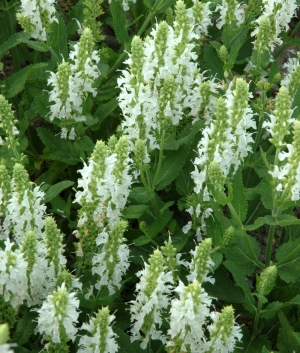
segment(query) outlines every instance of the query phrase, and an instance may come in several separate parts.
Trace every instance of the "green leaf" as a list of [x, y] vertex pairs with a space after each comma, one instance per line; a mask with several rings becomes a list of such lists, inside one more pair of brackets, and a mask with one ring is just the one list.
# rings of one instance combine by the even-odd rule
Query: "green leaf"
[[206, 290], [210, 295], [219, 299], [220, 300], [224, 300], [230, 303], [238, 303], [240, 304], [244, 303], [244, 296], [243, 292], [240, 287], [236, 286], [234, 282], [230, 279], [228, 275], [228, 271], [222, 266], [222, 267], [215, 271], [214, 272], [213, 277], [215, 280], [215, 285], [208, 282], [204, 284]]
[[34, 330], [37, 324], [36, 324], [35, 320], [37, 316], [37, 313], [29, 311], [29, 309], [28, 309], [22, 318], [18, 320], [17, 326], [12, 338], [13, 342], [14, 342], [21, 346], [27, 343], [30, 337], [34, 332]]
[[268, 81], [271, 83], [278, 83], [276, 82], [275, 81], [275, 77], [279, 72], [280, 74], [278, 63], [275, 59], [275, 61], [273, 61], [269, 75]]
[[141, 217], [144, 212], [149, 208], [147, 207], [149, 206], [141, 204], [143, 205], [132, 205], [126, 208], [123, 215], [125, 219], [137, 219]]
[[298, 251], [295, 252], [292, 257], [291, 256], [285, 264], [277, 266], [278, 274], [281, 279], [288, 283], [293, 283], [297, 282], [300, 277], [300, 238], [283, 244], [276, 251], [275, 257], [277, 261], [281, 261], [285, 258], [291, 254], [291, 252], [298, 248]]
[[174, 180], [175, 180], [184, 164], [187, 156], [189, 152], [189, 146], [183, 145], [178, 148], [177, 152], [172, 151], [166, 154], [160, 172], [159, 177], [155, 186], [156, 190], [162, 190]]
[[241, 222], [243, 222], [246, 218], [247, 213], [248, 205], [244, 191], [243, 183], [242, 178], [242, 172], [241, 167], [236, 173], [233, 178], [232, 182], [233, 194], [232, 205], [234, 208]]
[[75, 149], [71, 141], [62, 139], [61, 137], [56, 135], [51, 131], [45, 128], [37, 128], [37, 133], [40, 138], [44, 144], [56, 158], [62, 162], [69, 164], [74, 165], [78, 164], [81, 160], [79, 151]]
[[224, 79], [223, 64], [223, 63], [218, 56], [214, 48], [210, 45], [206, 43], [204, 46], [204, 56], [205, 66], [207, 70], [209, 75], [212, 77], [216, 76], [220, 80]]
[[112, 1], [110, 7], [111, 12], [113, 19], [113, 26], [116, 38], [120, 44], [124, 44], [129, 41], [129, 39], [127, 29], [126, 13], [120, 3], [116, 1]]
[[150, 242], [159, 232], [166, 227], [166, 226], [170, 221], [172, 217], [173, 213], [167, 209], [164, 213], [149, 226], [146, 231], [146, 235], [141, 236], [136, 239], [134, 239], [134, 244], [137, 246], [141, 246], [146, 244]]
[[260, 184], [259, 190], [261, 194], [261, 201], [265, 208], [271, 210], [273, 207], [273, 197], [272, 199], [273, 191], [272, 187], [268, 182], [264, 181]]
[[280, 353], [300, 353], [300, 347], [298, 341], [295, 337], [293, 328], [288, 321], [282, 310], [279, 310], [278, 315], [281, 324], [281, 328], [279, 330], [277, 345], [278, 349], [279, 349]]
[[60, 192], [74, 184], [74, 182], [70, 181], [63, 181], [50, 186], [49, 188], [45, 194], [44, 203], [46, 203], [50, 201], [56, 197]]
[[45, 72], [45, 68], [48, 67], [48, 63], [36, 63], [38, 64], [28, 65], [9, 77], [6, 82], [6, 87], [7, 91], [6, 95], [7, 99], [15, 96], [23, 90], [27, 79], [36, 71], [42, 69], [43, 74]]
[[175, 3], [175, 0], [165, 0], [162, 2], [159, 3], [162, 4], [156, 11], [157, 14], [163, 13], [170, 7]]
[[78, 150], [87, 151], [85, 152], [91, 153], [93, 150], [95, 145], [91, 139], [87, 136], [84, 136], [79, 139], [75, 140], [74, 145]]
[[95, 131], [101, 128], [101, 124], [107, 116], [108, 117], [118, 106], [118, 102], [116, 98], [114, 97], [108, 102], [99, 106], [96, 111], [93, 115], [94, 118], [98, 120], [96, 124], [90, 129], [93, 131]]
[[246, 27], [244, 27], [237, 38], [238, 39], [234, 41], [229, 53], [227, 62], [225, 66], [226, 69], [230, 70], [232, 69], [240, 51], [240, 50], [244, 44], [247, 38], [248, 28]]
[[117, 335], [116, 340], [119, 346], [119, 348], [118, 353], [133, 353], [131, 352], [140, 353], [145, 353], [145, 349], [144, 351], [140, 346], [140, 342], [137, 341], [131, 342], [130, 338], [127, 334], [117, 327], [113, 325], [113, 330], [116, 334]]
[[56, 54], [57, 58], [53, 58], [53, 57], [50, 59], [54, 60], [54, 64], [58, 64], [57, 60], [59, 60], [59, 62], [63, 62], [62, 57], [66, 60], [68, 59], [68, 46], [67, 37], [66, 26], [64, 21], [61, 16], [57, 16], [58, 22], [53, 22], [51, 25], [51, 30], [49, 36], [49, 42], [51, 47]]
[[83, 0], [79, 0], [72, 8], [71, 12], [70, 13], [70, 19], [71, 19], [68, 23], [66, 27], [66, 32], [69, 37], [73, 36], [79, 28], [78, 26], [78, 22], [81, 23], [83, 23], [84, 19], [84, 14], [83, 10], [84, 10]]
[[292, 105], [291, 110], [292, 108], [292, 113], [291, 117], [297, 119], [299, 117], [300, 113], [300, 85], [299, 85], [293, 97]]
[[44, 52], [45, 52], [49, 51], [49, 47], [43, 42], [36, 41], [32, 41], [30, 40], [30, 36], [28, 33], [24, 32], [18, 32], [9, 37], [9, 39], [0, 45], [0, 59], [12, 48], [21, 43], [25, 43], [26, 44], [31, 48], [37, 51]]
[[261, 317], [265, 319], [269, 319], [275, 317], [275, 314], [276, 316], [278, 310], [288, 305], [287, 303], [284, 303], [276, 301], [269, 304], [268, 305], [265, 309], [261, 311]]
[[152, 199], [155, 195], [156, 194], [152, 191], [148, 191], [145, 187], [136, 187], [131, 190], [129, 197], [131, 197], [137, 201], [139, 203], [146, 203]]

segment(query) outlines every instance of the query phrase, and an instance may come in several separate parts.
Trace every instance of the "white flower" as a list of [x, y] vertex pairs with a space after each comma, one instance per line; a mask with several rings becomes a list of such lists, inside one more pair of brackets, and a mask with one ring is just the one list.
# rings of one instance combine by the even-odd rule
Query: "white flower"
[[0, 249], [0, 293], [4, 298], [5, 301], [10, 303], [13, 308], [17, 309], [19, 305], [21, 305], [28, 295], [27, 280], [26, 274], [27, 268], [27, 262], [24, 260], [23, 255], [20, 251], [11, 251], [14, 244], [10, 242], [9, 237], [5, 242], [5, 250]]
[[59, 287], [57, 291], [54, 291], [52, 295], [48, 295], [47, 300], [43, 302], [42, 307], [37, 312], [39, 313], [38, 324], [36, 331], [44, 335], [44, 339], [49, 340], [53, 343], [61, 343], [61, 337], [65, 335], [74, 342], [78, 329], [74, 325], [77, 321], [79, 313], [76, 309], [79, 307], [79, 300], [75, 298], [76, 293], [69, 293], [66, 289], [64, 282], [61, 287]]
[[79, 348], [78, 353], [116, 353], [119, 348], [116, 342], [115, 338], [116, 336], [111, 327], [112, 322], [116, 317], [113, 315], [109, 315], [109, 311], [107, 306], [99, 311], [95, 318], [91, 318], [89, 324], [84, 323], [81, 328], [82, 329], [87, 331], [90, 336], [85, 335], [80, 338], [79, 344]]
[[210, 308], [212, 300], [208, 295], [201, 287], [197, 281], [195, 281], [188, 286], [186, 288], [180, 280], [178, 287], [174, 290], [179, 294], [179, 299], [173, 299], [170, 314], [170, 328], [168, 332], [172, 340], [167, 342], [167, 346], [174, 346], [174, 339], [177, 344], [181, 344], [180, 351], [187, 351], [187, 345], [191, 353], [195, 353], [202, 352], [201, 347], [206, 340], [205, 335], [205, 325], [210, 314]]
[[164, 343], [166, 342], [166, 338], [159, 329], [162, 324], [161, 311], [167, 308], [170, 300], [168, 296], [171, 293], [172, 287], [169, 283], [173, 283], [173, 276], [171, 272], [165, 273], [162, 266], [163, 260], [163, 256], [159, 250], [155, 250], [149, 259], [150, 265], [146, 265], [145, 269], [137, 273], [137, 276], [140, 277], [140, 281], [136, 286], [137, 295], [136, 300], [131, 301], [131, 305], [130, 309], [131, 315], [131, 321], [133, 325], [131, 329], [131, 341], [142, 339], [141, 348], [145, 349], [150, 338], [160, 340]]

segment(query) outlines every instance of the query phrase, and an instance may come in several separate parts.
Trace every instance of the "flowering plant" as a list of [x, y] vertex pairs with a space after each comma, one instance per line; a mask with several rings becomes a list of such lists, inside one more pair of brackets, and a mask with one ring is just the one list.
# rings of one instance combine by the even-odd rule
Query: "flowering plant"
[[262, 353], [274, 352], [287, 353], [300, 351], [300, 206], [300, 59], [299, 22], [296, 17], [299, 1], [235, 0], [69, 0], [64, 2], [52, 0], [5, 0], [0, 7], [0, 78], [0, 352], [114, 352], [223, 353], [235, 352]]

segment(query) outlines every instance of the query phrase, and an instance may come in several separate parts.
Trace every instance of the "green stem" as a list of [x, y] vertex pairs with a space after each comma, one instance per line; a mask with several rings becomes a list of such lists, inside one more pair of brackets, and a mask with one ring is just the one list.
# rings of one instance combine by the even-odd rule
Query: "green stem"
[[[267, 243], [266, 254], [266, 267], [270, 266], [271, 259], [271, 255], [273, 243], [274, 236], [275, 234], [275, 230], [276, 226], [275, 225], [271, 225], [269, 229], [268, 239]], [[276, 203], [277, 196], [277, 192], [276, 190], [274, 191], [275, 195], [273, 198], [273, 205], [272, 216], [276, 219], [280, 216], [282, 208], [282, 206], [276, 206], [275, 201]], [[280, 148], [276, 148], [275, 156], [274, 161], [274, 165], [278, 165], [278, 157], [280, 150]], [[277, 185], [277, 178], [275, 178], [274, 181], [275, 185]]]
[[[258, 165], [262, 162], [263, 159], [261, 157], [255, 160], [255, 161], [251, 163], [250, 167], [252, 167], [252, 168]], [[272, 145], [271, 146], [266, 153], [266, 156], [270, 155], [275, 150], [275, 146], [273, 145]]]
[[292, 39], [297, 32], [300, 26], [300, 22], [298, 22], [291, 34], [288, 38], [288, 40], [282, 44], [278, 51], [277, 52], [274, 56], [275, 60], [277, 58], [289, 43], [290, 39]]
[[260, 292], [262, 291], [259, 292], [260, 295], [258, 301], [257, 309], [256, 310], [254, 322], [253, 329], [253, 334], [256, 335], [257, 331], [258, 324], [260, 316], [260, 314], [262, 306], [261, 296], [264, 294]]
[[[20, 64], [20, 60], [18, 50], [16, 46], [12, 48], [11, 49], [11, 50], [14, 66], [15, 71], [19, 71], [21, 68]], [[12, 16], [11, 12], [9, 11], [5, 11], [7, 12], [8, 24], [8, 31], [10, 36], [12, 36], [15, 32], [13, 27]], [[5, 9], [8, 9], [9, 7], [7, 1], [8, 0], [5, 0]]]
[[[248, 165], [251, 165], [252, 162], [254, 157], [254, 153], [255, 153], [258, 147], [259, 143], [261, 139], [262, 131], [263, 118], [265, 113], [266, 96], [266, 92], [264, 91], [262, 91], [261, 96], [261, 100], [262, 106], [260, 110], [259, 116], [258, 127], [253, 148], [253, 153], [249, 155]], [[250, 179], [252, 170], [251, 168], [247, 176], [247, 178], [245, 183], [245, 187], [247, 187], [249, 184]]]
[[243, 235], [244, 236], [247, 243], [248, 247], [250, 251], [250, 256], [253, 262], [261, 269], [265, 268], [264, 264], [263, 264], [258, 260], [256, 256], [253, 248], [249, 238], [243, 228], [243, 225], [240, 220], [234, 208], [231, 203], [229, 203], [227, 204], [235, 221], [238, 225], [242, 231]]
[[[145, 30], [155, 14], [156, 10], [160, 7], [161, 3], [163, 3], [164, 0], [156, 0], [156, 1], [151, 12], [149, 13], [147, 17], [137, 34], [137, 36], [141, 36]], [[117, 69], [123, 61], [124, 61], [127, 54], [127, 52], [123, 51], [123, 52], [118, 58], [115, 62], [114, 64], [109, 70], [107, 74], [107, 78], [109, 78], [110, 77], [112, 73], [116, 72]]]
[[288, 260], [294, 256], [294, 254], [298, 253], [300, 250], [300, 245], [298, 246], [293, 250], [285, 257], [280, 261], [276, 263], [276, 266], [277, 268], [285, 264]]
[[156, 189], [155, 188], [156, 183], [159, 176], [163, 159], [163, 152], [164, 142], [165, 132], [163, 129], [162, 134], [160, 144], [159, 158], [158, 163], [152, 185], [152, 190]]

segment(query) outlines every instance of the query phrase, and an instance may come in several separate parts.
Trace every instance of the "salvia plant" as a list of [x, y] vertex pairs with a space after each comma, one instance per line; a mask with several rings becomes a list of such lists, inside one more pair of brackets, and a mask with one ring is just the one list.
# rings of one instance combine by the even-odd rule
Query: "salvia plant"
[[300, 50], [299, 0], [202, 0], [2, 0], [0, 7], [0, 352], [113, 353], [140, 352], [195, 353], [270, 352], [287, 353], [300, 352]]

